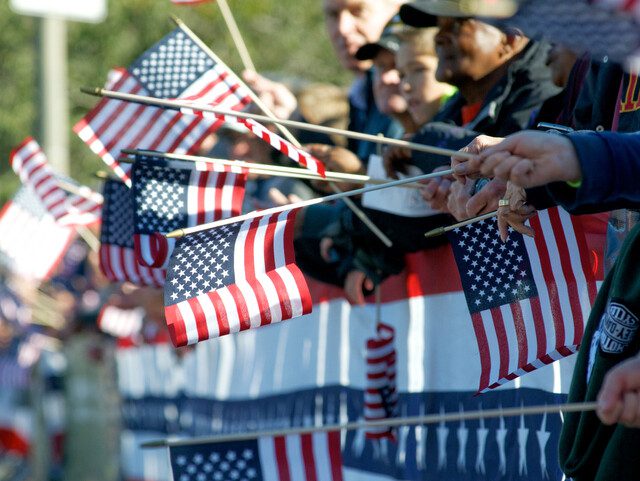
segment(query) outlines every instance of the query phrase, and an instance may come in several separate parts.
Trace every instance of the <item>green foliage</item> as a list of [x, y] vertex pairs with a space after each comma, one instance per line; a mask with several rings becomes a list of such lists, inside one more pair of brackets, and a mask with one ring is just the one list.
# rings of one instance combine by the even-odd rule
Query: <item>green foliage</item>
[[[108, 71], [115, 66], [125, 67], [144, 51], [174, 27], [169, 15], [177, 15], [236, 72], [241, 72], [242, 65], [216, 3], [206, 3], [193, 7], [172, 5], [169, 0], [108, 0], [108, 18], [101, 24], [69, 22], [68, 34], [70, 126], [74, 124], [96, 103], [96, 99], [79, 92], [81, 86], [103, 86]], [[349, 82], [349, 74], [340, 68], [325, 33], [320, 0], [228, 0], [256, 67], [260, 72], [283, 76], [345, 84]], [[9, 150], [29, 134], [39, 138], [37, 130], [38, 111], [37, 46], [38, 20], [16, 14], [9, 9], [9, 2], [0, 2], [0, 84], [3, 88], [0, 98], [0, 159], [4, 159], [0, 164], [0, 201], [4, 201], [17, 188], [18, 182], [8, 164]], [[104, 166], [102, 161], [94, 154], [70, 130], [71, 148], [71, 176], [83, 182], [94, 184], [93, 173]]]

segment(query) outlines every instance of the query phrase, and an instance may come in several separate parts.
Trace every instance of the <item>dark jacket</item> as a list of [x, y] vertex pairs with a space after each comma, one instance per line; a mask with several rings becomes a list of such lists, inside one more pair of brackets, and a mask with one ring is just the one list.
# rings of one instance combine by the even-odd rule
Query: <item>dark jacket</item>
[[[298, 243], [305, 252], [297, 258], [302, 259], [301, 267], [307, 274], [342, 286], [345, 274], [354, 269], [361, 270], [376, 282], [401, 271], [404, 265], [403, 258], [405, 253], [426, 248], [446, 242], [446, 237], [425, 239], [424, 233], [433, 228], [452, 223], [452, 218], [446, 215], [436, 215], [416, 220], [368, 209], [364, 209], [376, 225], [388, 235], [395, 245], [389, 250], [349, 211], [344, 211], [334, 216], [335, 222], [325, 222], [323, 230], [309, 234]], [[532, 42], [511, 63], [502, 80], [489, 91], [479, 113], [474, 121], [466, 127], [487, 135], [504, 136], [526, 128], [533, 114], [546, 99], [558, 93], [558, 88], [552, 84], [549, 71], [545, 64], [548, 45]], [[433, 120], [461, 126], [462, 121], [462, 107], [466, 104], [460, 94], [455, 94], [443, 107]], [[336, 260], [329, 267], [321, 261], [316, 251], [306, 251], [314, 240], [325, 236], [332, 237], [337, 246], [335, 254]], [[458, 137], [448, 142], [441, 139], [439, 146], [457, 149], [469, 143], [471, 136], [462, 140]], [[450, 160], [447, 156], [430, 156], [428, 163], [432, 166], [449, 164]], [[419, 143], [431, 143], [432, 136], [424, 133], [430, 128], [426, 128], [411, 139]], [[338, 205], [335, 209], [345, 209]]]
[[640, 208], [640, 133], [626, 134], [582, 131], [568, 134], [576, 150], [582, 173], [582, 184], [577, 190], [564, 183], [555, 183], [548, 186], [548, 190], [557, 202], [572, 213], [581, 214], [599, 212], [622, 208]]

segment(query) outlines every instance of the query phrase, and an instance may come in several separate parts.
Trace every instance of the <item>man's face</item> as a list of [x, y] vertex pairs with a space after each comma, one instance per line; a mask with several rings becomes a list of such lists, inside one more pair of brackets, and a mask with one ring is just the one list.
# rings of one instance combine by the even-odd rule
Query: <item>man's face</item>
[[373, 93], [377, 108], [383, 113], [387, 115], [396, 115], [405, 113], [407, 110], [407, 104], [402, 95], [400, 89], [400, 79], [398, 70], [396, 69], [395, 56], [392, 52], [383, 48], [379, 52], [374, 59], [374, 70]]
[[506, 57], [502, 56], [502, 47], [504, 35], [501, 31], [490, 25], [474, 19], [465, 18], [439, 17], [438, 22], [439, 32], [435, 35], [436, 49], [439, 60], [436, 78], [440, 81], [458, 85], [462, 82], [476, 81], [484, 77], [506, 61]]
[[377, 41], [381, 34], [386, 24], [398, 10], [398, 4], [393, 0], [323, 0], [326, 26], [333, 46], [341, 63], [345, 68], [355, 71], [364, 71], [371, 65], [371, 61], [359, 61], [355, 58], [355, 54], [362, 45]]

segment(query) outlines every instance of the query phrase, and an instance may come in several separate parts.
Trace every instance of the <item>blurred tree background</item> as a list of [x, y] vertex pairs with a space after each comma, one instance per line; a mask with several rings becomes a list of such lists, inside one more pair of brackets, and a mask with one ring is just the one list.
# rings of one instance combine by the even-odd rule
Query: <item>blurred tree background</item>
[[[179, 16], [235, 72], [241, 73], [242, 65], [215, 1], [193, 7], [172, 5], [169, 0], [108, 0], [108, 16], [102, 24], [68, 22], [70, 128], [98, 101], [79, 92], [81, 86], [102, 86], [109, 70], [115, 66], [126, 67], [145, 50], [174, 28], [169, 15]], [[339, 67], [325, 31], [320, 0], [228, 0], [256, 67], [260, 72], [276, 77], [295, 78], [346, 85], [350, 80], [350, 74]], [[3, 204], [20, 184], [8, 163], [10, 150], [30, 134], [39, 140], [38, 123], [38, 84], [37, 71], [38, 19], [19, 15], [10, 10], [8, 0], [0, 3], [0, 83], [1, 88], [0, 104], [0, 200]], [[91, 186], [97, 184], [92, 174], [104, 166], [103, 161], [89, 150], [70, 129], [71, 149], [71, 176]]]

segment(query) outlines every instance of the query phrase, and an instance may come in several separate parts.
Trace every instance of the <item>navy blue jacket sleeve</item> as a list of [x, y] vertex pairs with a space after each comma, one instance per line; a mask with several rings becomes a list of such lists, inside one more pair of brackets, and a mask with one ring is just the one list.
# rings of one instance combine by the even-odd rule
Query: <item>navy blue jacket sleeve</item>
[[640, 208], [640, 133], [624, 134], [608, 132], [594, 132], [583, 131], [567, 134], [576, 149], [582, 172], [582, 182], [579, 188], [573, 188], [564, 183], [555, 183], [548, 186], [549, 193], [558, 203], [571, 212], [577, 214], [600, 212], [622, 208]]

